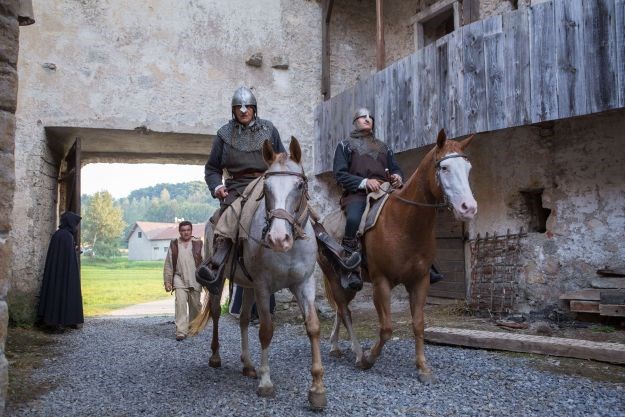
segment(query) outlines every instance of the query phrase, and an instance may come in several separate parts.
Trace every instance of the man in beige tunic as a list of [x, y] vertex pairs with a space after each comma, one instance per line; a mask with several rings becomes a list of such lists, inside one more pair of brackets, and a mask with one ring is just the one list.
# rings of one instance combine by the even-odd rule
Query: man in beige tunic
[[193, 320], [201, 310], [200, 296], [202, 287], [195, 279], [195, 271], [202, 261], [202, 241], [192, 236], [192, 224], [188, 221], [184, 221], [178, 224], [180, 237], [172, 240], [170, 244], [164, 267], [164, 281], [166, 292], [175, 291], [175, 312], [176, 340], [180, 341], [186, 339], [189, 329], [189, 322]]

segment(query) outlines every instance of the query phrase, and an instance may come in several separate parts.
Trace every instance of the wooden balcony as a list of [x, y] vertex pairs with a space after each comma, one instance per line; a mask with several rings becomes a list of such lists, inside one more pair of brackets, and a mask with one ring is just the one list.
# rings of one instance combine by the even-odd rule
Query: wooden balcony
[[553, 0], [535, 6], [466, 25], [324, 102], [317, 107], [315, 117], [315, 174], [332, 170], [333, 152], [338, 142], [347, 137], [352, 128], [352, 115], [356, 107], [368, 107], [375, 115], [376, 135], [390, 145], [396, 153], [434, 143], [437, 130], [444, 127], [451, 138], [477, 133], [591, 114], [625, 107], [625, 0]]

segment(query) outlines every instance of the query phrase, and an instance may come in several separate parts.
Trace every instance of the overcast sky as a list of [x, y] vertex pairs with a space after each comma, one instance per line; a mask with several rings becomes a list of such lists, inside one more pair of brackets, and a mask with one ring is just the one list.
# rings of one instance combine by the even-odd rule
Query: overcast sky
[[204, 166], [200, 165], [146, 164], [109, 164], [100, 163], [85, 165], [81, 170], [81, 180], [82, 194], [93, 194], [99, 191], [108, 191], [116, 198], [126, 197], [133, 190], [162, 183], [178, 183], [192, 181], [204, 181]]

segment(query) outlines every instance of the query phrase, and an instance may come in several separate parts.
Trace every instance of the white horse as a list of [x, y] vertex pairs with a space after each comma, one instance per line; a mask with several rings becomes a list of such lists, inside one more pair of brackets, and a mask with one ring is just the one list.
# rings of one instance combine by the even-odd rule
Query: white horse
[[[270, 295], [286, 287], [295, 295], [305, 320], [306, 330], [310, 340], [312, 352], [312, 384], [308, 396], [310, 406], [315, 409], [322, 409], [327, 405], [320, 351], [320, 327], [315, 305], [315, 281], [312, 275], [316, 260], [317, 246], [315, 236], [308, 218], [307, 180], [301, 165], [301, 150], [298, 141], [292, 137], [289, 150], [290, 155], [275, 153], [268, 141], [263, 144], [263, 156], [269, 167], [264, 176], [264, 196], [254, 214], [249, 231], [249, 239], [243, 241], [243, 264], [253, 280], [250, 280], [238, 266], [233, 278], [236, 284], [244, 288], [240, 319], [241, 341], [241, 358], [244, 376], [256, 377], [256, 370], [250, 358], [248, 336], [251, 307], [256, 302], [260, 322], [259, 335], [261, 346], [261, 364], [257, 371], [260, 378], [257, 394], [263, 397], [274, 397], [275, 391], [270, 376], [269, 359], [269, 347], [273, 334], [273, 325], [270, 310]], [[220, 296], [210, 295], [208, 303], [191, 326], [192, 334], [200, 331], [212, 316], [213, 320], [212, 355], [209, 360], [210, 367], [218, 367], [222, 364], [219, 354], [218, 325], [220, 314]], [[205, 235], [206, 257], [212, 254], [213, 229], [208, 221]]]

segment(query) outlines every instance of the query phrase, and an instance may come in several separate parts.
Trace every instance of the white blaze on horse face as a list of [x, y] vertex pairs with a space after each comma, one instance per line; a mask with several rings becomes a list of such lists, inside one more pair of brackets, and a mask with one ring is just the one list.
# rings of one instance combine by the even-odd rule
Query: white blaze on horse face
[[[456, 219], [463, 221], [467, 221], [473, 219], [477, 212], [477, 203], [472, 193], [469, 183], [469, 173], [471, 169], [471, 164], [465, 157], [457, 157], [455, 158], [450, 158], [440, 162], [440, 166], [438, 176], [442, 190], [453, 209]], [[453, 153], [445, 156], [453, 155]]]
[[[271, 199], [271, 209], [282, 209], [293, 215], [296, 208], [293, 200], [293, 193], [301, 179], [295, 176], [281, 175], [268, 177], [265, 181], [266, 190], [265, 199]], [[280, 218], [273, 218], [271, 225], [266, 236], [266, 241], [273, 250], [280, 252], [286, 252], [292, 248], [294, 241], [293, 230], [288, 221]]]

